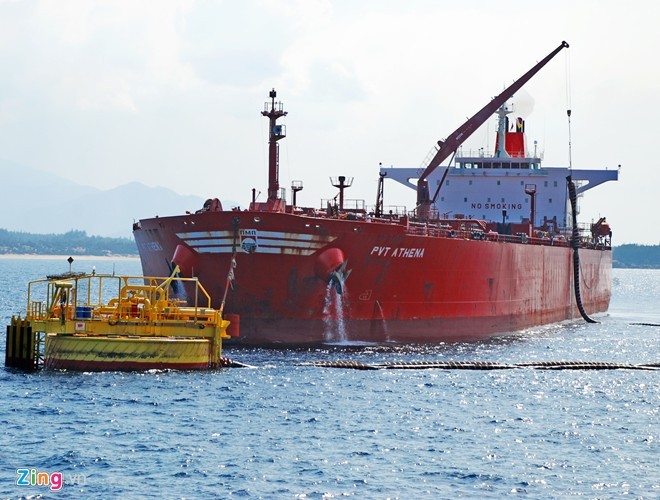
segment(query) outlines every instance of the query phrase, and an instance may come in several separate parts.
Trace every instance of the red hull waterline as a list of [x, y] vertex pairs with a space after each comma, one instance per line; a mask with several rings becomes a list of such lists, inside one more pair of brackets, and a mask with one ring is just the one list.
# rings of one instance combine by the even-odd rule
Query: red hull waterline
[[[254, 211], [223, 211], [141, 220], [134, 231], [145, 275], [165, 275], [176, 261], [184, 275], [197, 275], [219, 308], [224, 293], [233, 255], [236, 263], [232, 286], [227, 295], [225, 313], [240, 315], [240, 336], [235, 340], [247, 344], [300, 344], [346, 342], [370, 342], [421, 343], [477, 340], [537, 325], [579, 318], [573, 287], [573, 250], [566, 241], [488, 234], [479, 236], [469, 231], [433, 230], [423, 225], [397, 221], [348, 220]], [[592, 245], [580, 249], [580, 291], [585, 311], [590, 314], [607, 311], [611, 294], [611, 251], [609, 247]], [[345, 281], [341, 296], [328, 281], [328, 274], [340, 264], [344, 265]]]

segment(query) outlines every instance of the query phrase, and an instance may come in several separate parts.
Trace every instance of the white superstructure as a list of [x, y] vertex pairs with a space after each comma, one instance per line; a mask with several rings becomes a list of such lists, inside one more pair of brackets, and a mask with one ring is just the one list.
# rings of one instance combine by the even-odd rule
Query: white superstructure
[[[458, 155], [450, 166], [438, 168], [428, 177], [430, 194], [435, 194], [433, 205], [440, 218], [470, 218], [498, 222], [522, 223], [530, 220], [532, 209], [532, 196], [535, 197], [534, 226], [541, 226], [547, 221], [554, 221], [558, 227], [567, 227], [568, 197], [566, 177], [570, 175], [578, 187], [578, 194], [605, 182], [618, 179], [618, 169], [604, 170], [571, 169], [567, 167], [542, 167], [540, 157], [530, 156], [526, 149], [524, 139], [524, 123], [521, 118], [516, 119], [516, 131], [508, 132], [508, 109], [504, 106], [498, 110], [499, 119], [497, 147], [492, 157], [481, 150], [475, 155]], [[420, 173], [420, 168], [381, 168], [381, 174], [415, 190]], [[447, 168], [448, 170], [442, 186], [439, 185]]]

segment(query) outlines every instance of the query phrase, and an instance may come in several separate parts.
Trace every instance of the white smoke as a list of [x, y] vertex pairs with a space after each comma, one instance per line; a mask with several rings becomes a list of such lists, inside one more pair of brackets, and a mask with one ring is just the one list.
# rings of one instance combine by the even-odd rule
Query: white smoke
[[514, 113], [515, 117], [520, 116], [526, 119], [532, 114], [534, 107], [535, 100], [534, 99], [529, 92], [522, 88], [515, 94], [512, 100], [513, 104]]

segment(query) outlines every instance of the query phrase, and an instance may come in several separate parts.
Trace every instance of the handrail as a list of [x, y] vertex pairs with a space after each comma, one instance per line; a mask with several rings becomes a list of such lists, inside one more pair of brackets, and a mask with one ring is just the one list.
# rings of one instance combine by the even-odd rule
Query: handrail
[[[169, 278], [157, 277], [107, 275], [100, 274], [33, 280], [28, 283], [28, 298], [26, 312], [29, 317], [40, 320], [102, 319], [116, 319], [127, 317], [137, 320], [160, 321], [180, 320], [216, 324], [221, 319], [216, 310], [211, 307], [211, 297], [197, 278], [176, 277], [174, 272]], [[170, 285], [175, 282], [194, 284], [194, 292], [191, 297], [191, 305], [183, 305], [183, 300], [169, 297]], [[112, 287], [115, 281], [117, 292], [115, 296], [106, 302], [103, 296]], [[37, 288], [46, 285], [44, 296], [46, 300], [34, 300]], [[89, 317], [80, 318], [79, 313]]]
[[[493, 242], [499, 242], [523, 244], [545, 246], [570, 247], [570, 240], [560, 236], [550, 237], [530, 237], [525, 234], [515, 235], [508, 235], [495, 232], [489, 232], [479, 229], [474, 224], [473, 227], [462, 229], [456, 229], [446, 225], [431, 225], [410, 222], [406, 229], [406, 234], [417, 236], [426, 236], [436, 238], [442, 238], [472, 240], [483, 240]], [[582, 238], [580, 241], [580, 248], [602, 249], [603, 250], [611, 249], [611, 247], [601, 242], [594, 241], [589, 238]]]

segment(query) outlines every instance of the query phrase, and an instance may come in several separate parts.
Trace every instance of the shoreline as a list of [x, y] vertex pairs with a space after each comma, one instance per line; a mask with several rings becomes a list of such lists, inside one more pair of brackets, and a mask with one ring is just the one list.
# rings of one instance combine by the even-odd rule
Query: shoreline
[[92, 255], [64, 255], [42, 254], [0, 254], [0, 259], [27, 259], [50, 260], [57, 260], [61, 259], [65, 261], [71, 256], [75, 261], [80, 260], [102, 260], [106, 261], [117, 260], [139, 260], [139, 256], [125, 255], [98, 256]]

